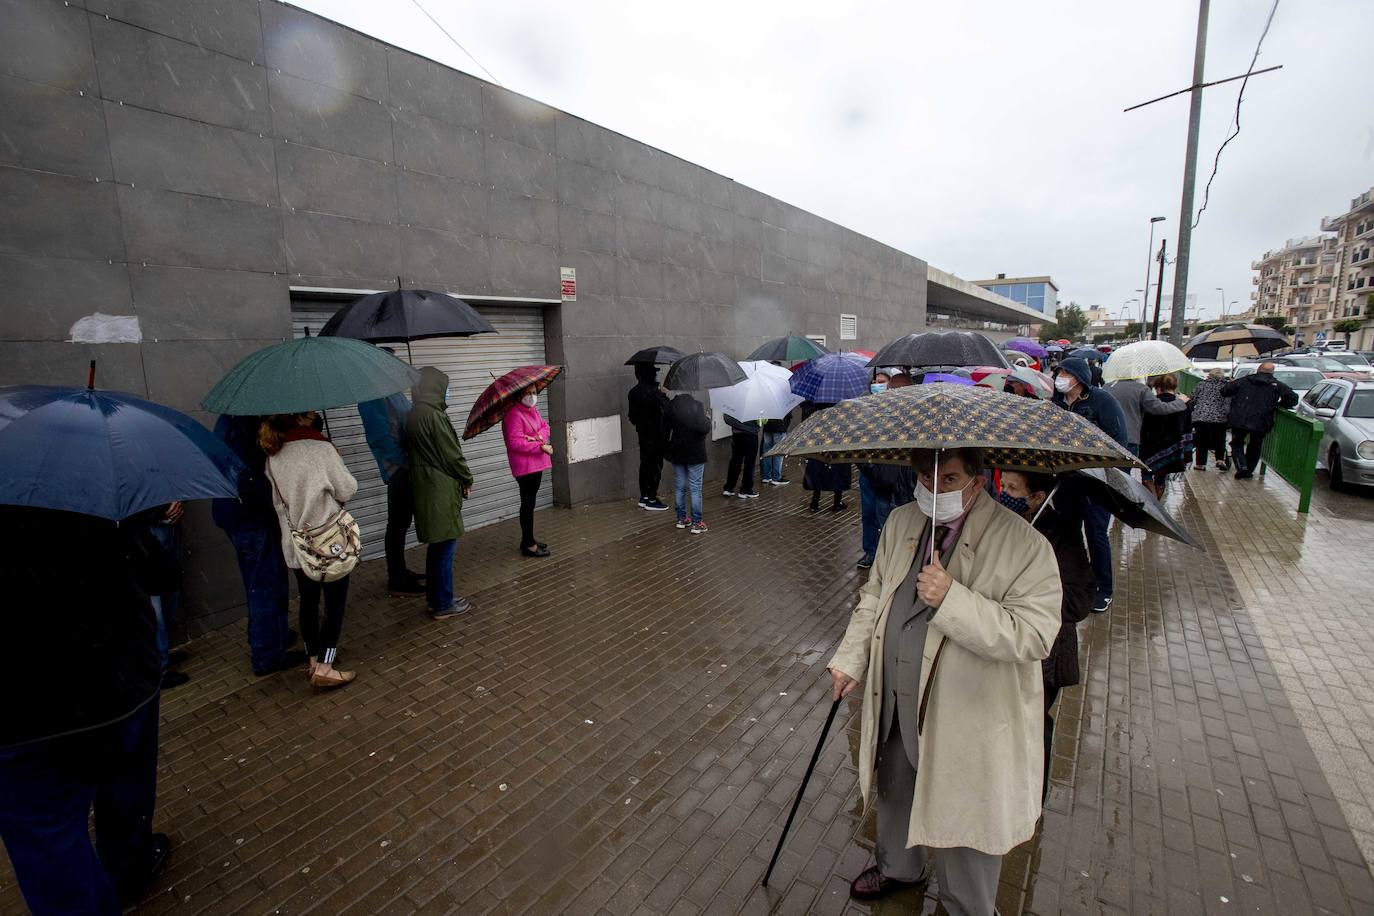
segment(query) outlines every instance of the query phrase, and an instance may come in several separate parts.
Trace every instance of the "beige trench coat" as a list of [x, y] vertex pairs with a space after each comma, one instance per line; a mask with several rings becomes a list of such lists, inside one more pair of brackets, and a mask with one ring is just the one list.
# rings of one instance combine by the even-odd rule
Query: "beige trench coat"
[[[1061, 588], [1057, 564], [1049, 543], [1027, 523], [980, 490], [961, 531], [948, 571], [955, 580], [929, 626], [923, 657], [921, 694], [926, 708], [918, 746], [918, 764], [907, 845], [941, 848], [965, 847], [1000, 856], [1032, 836], [1041, 808], [1044, 710], [1040, 659], [1047, 657], [1060, 625]], [[927, 519], [912, 502], [893, 511], [882, 532], [874, 563], [840, 647], [828, 666], [863, 682], [859, 770], [861, 790], [867, 802], [873, 790], [882, 693], [883, 650], [881, 641], [896, 591], [910, 570]], [[902, 728], [917, 721], [918, 710], [901, 709]], [[943, 640], [938, 669], [933, 662]]]

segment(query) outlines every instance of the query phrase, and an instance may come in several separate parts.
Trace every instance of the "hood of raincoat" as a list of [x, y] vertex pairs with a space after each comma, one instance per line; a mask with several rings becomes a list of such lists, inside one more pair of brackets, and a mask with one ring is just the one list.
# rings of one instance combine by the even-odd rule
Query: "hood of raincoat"
[[445, 403], [449, 377], [441, 371], [431, 366], [425, 366], [420, 371], [420, 379], [413, 388], [414, 402], [441, 405]]
[[637, 381], [644, 383], [653, 384], [657, 382], [657, 367], [651, 364], [645, 363], [636, 363], [634, 366], [634, 371]]
[[1061, 370], [1068, 373], [1077, 380], [1086, 388], [1093, 388], [1091, 367], [1085, 359], [1077, 357], [1071, 357], [1063, 361], [1060, 366]]

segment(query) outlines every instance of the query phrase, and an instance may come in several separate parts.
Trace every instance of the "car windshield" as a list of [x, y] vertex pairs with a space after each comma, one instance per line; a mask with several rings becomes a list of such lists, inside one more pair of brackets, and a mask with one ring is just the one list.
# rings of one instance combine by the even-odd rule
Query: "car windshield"
[[1306, 366], [1310, 365], [1324, 372], [1344, 372], [1351, 371], [1350, 367], [1332, 358], [1324, 356], [1307, 356], [1302, 358], [1300, 365]]
[[1325, 378], [1320, 371], [1303, 368], [1277, 367], [1274, 376], [1276, 380], [1283, 383], [1296, 390], [1304, 391], [1310, 389]]
[[1327, 358], [1351, 367], [1355, 367], [1359, 369], [1366, 369], [1370, 368], [1370, 363], [1362, 356], [1357, 353], [1345, 352], [1332, 353], [1327, 354]]
[[1344, 413], [1345, 417], [1361, 419], [1374, 419], [1374, 389], [1357, 389], [1352, 393]]

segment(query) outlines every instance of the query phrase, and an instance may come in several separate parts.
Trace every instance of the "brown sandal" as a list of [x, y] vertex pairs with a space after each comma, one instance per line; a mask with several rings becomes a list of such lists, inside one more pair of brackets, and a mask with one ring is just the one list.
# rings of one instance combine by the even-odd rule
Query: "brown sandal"
[[323, 689], [332, 689], [345, 686], [355, 679], [357, 673], [350, 671], [331, 670], [328, 674], [311, 673], [310, 682], [313, 687]]

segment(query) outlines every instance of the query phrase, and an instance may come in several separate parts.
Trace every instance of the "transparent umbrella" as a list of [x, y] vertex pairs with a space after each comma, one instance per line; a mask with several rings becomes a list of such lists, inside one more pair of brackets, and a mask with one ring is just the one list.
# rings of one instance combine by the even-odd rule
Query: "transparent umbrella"
[[1129, 344], [1114, 351], [1103, 365], [1103, 378], [1107, 381], [1130, 379], [1141, 379], [1175, 372], [1192, 366], [1191, 359], [1176, 346], [1166, 341], [1148, 340]]

